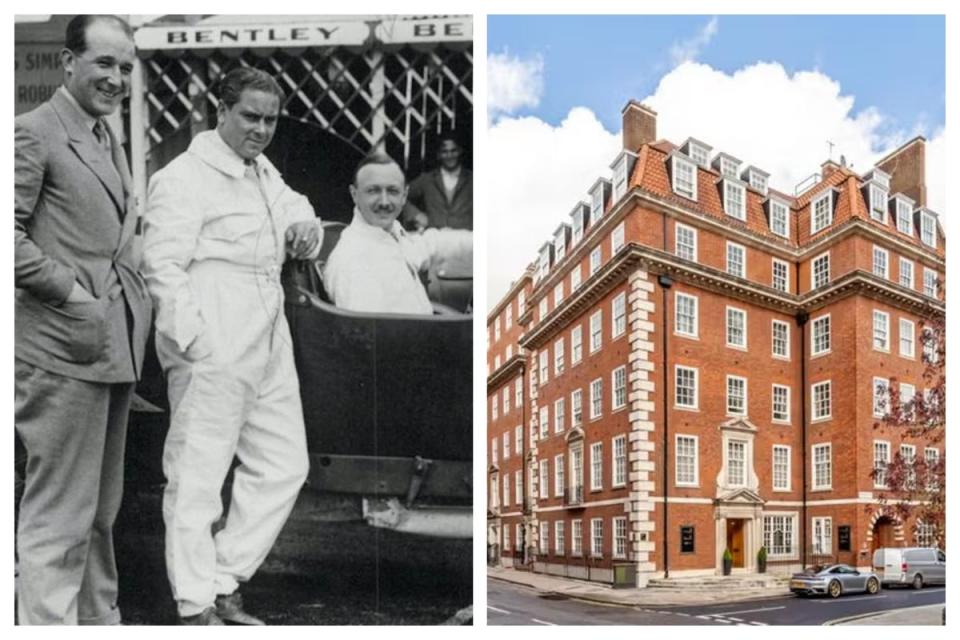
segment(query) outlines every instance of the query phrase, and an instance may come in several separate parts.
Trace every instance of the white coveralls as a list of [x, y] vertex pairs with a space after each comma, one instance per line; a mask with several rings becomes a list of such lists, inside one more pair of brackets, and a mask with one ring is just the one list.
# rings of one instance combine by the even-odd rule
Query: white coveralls
[[[248, 580], [264, 560], [291, 511], [309, 469], [304, 424], [289, 330], [284, 314], [280, 272], [285, 253], [284, 233], [290, 223], [317, 219], [306, 198], [287, 187], [273, 165], [262, 154], [249, 166], [213, 130], [196, 135], [188, 150], [152, 178], [145, 218], [144, 274], [156, 306], [157, 352], [168, 381], [171, 421], [162, 459], [167, 483], [163, 501], [168, 575], [180, 616], [196, 615], [213, 604], [217, 594], [231, 594], [241, 582]], [[210, 527], [222, 514], [220, 490], [235, 453], [239, 459], [226, 526], [213, 538]]]

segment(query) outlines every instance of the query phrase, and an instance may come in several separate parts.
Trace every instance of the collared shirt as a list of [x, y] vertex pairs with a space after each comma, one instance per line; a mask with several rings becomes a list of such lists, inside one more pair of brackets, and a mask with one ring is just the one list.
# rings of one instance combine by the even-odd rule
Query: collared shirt
[[293, 222], [310, 221], [321, 224], [307, 198], [289, 188], [271, 162], [261, 154], [250, 165], [229, 147], [216, 130], [199, 133], [193, 140], [188, 150], [154, 175], [150, 184], [145, 222], [143, 271], [151, 293], [157, 303], [156, 327], [159, 332], [173, 339], [183, 351], [203, 329], [204, 323], [191, 281], [191, 274], [200, 270], [219, 269], [234, 274], [261, 278], [279, 288], [279, 275], [285, 256], [285, 231]]
[[417, 273], [429, 264], [432, 258], [469, 254], [472, 250], [472, 233], [468, 231], [430, 229], [421, 234], [408, 234], [396, 220], [388, 230], [368, 224], [356, 209], [352, 222], [343, 232], [324, 269], [324, 285], [336, 305], [349, 310], [378, 313], [432, 314], [432, 305]]
[[448, 201], [452, 200], [460, 175], [460, 169], [459, 167], [454, 171], [449, 171], [445, 168], [441, 168], [441, 174], [444, 190]]

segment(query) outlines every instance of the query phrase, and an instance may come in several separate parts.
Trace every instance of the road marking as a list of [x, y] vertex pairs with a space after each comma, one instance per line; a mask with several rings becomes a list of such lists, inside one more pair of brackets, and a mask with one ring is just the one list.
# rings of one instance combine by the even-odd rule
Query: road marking
[[744, 622], [744, 620], [739, 618], [732, 617], [728, 618], [732, 621], [740, 623]]
[[712, 615], [722, 615], [726, 616], [734, 614], [739, 614], [748, 613], [769, 611], [783, 609], [786, 607], [784, 606], [777, 606], [779, 607], [758, 608], [754, 609], [734, 611], [730, 611], [714, 614]]
[[551, 626], [558, 626], [554, 623], [548, 622], [540, 620], [535, 618], [531, 618], [532, 621], [542, 625]]
[[506, 610], [501, 609], [488, 604], [487, 607], [489, 609], [502, 614], [509, 615], [511, 614], [511, 612]]
[[712, 620], [711, 616], [707, 615], [697, 615], [696, 618], [706, 620]]
[[941, 589], [927, 589], [910, 591], [908, 595], [920, 595], [926, 593], [935, 593], [945, 591], [942, 587]]
[[692, 614], [680, 612], [676, 612], [675, 615], [683, 617], [690, 617], [691, 615]]
[[839, 598], [827, 600], [822, 600], [814, 601], [823, 604], [834, 604], [840, 602], [849, 602], [861, 600], [865, 599], [870, 600], [882, 599], [888, 597], [885, 595], [867, 595], [865, 596], [859, 596], [853, 597]]
[[757, 621], [753, 621], [749, 623], [756, 626], [770, 626], [766, 623], [765, 623]]
[[712, 619], [714, 620], [712, 621], [719, 622], [725, 624], [732, 624], [731, 621], [721, 618], [716, 617]]

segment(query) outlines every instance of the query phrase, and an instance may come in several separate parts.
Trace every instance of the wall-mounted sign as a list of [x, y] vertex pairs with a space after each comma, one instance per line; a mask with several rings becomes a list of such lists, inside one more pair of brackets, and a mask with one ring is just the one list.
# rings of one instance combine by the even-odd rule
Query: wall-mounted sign
[[40, 43], [18, 42], [15, 47], [15, 115], [29, 111], [50, 98], [63, 81], [63, 72], [60, 62], [61, 43]]
[[694, 553], [695, 549], [695, 527], [690, 525], [685, 525], [680, 527], [680, 553]]
[[386, 44], [415, 43], [420, 42], [431, 43], [435, 42], [472, 41], [472, 19], [468, 16], [456, 16], [454, 17], [437, 17], [413, 20], [399, 18], [395, 19], [384, 19], [376, 28], [375, 35], [378, 40]]
[[849, 552], [851, 549], [851, 525], [842, 525], [838, 527], [838, 551], [845, 551]]
[[338, 22], [326, 20], [309, 23], [273, 23], [255, 24], [146, 26], [136, 31], [135, 40], [137, 48], [147, 50], [170, 49], [190, 49], [331, 46], [336, 45], [358, 46], [366, 42], [370, 34], [370, 27], [364, 21]]

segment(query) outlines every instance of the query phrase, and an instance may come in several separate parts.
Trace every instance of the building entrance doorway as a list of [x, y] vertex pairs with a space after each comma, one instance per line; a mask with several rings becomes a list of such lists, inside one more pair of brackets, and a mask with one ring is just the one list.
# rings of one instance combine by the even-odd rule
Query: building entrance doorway
[[744, 568], [744, 519], [727, 519], [726, 521], [726, 547], [730, 550], [733, 559], [732, 564], [733, 568]]
[[878, 519], [874, 525], [872, 539], [872, 552], [880, 548], [896, 546], [894, 538], [895, 523], [893, 519], [887, 516], [883, 516]]

